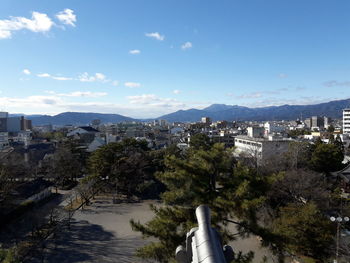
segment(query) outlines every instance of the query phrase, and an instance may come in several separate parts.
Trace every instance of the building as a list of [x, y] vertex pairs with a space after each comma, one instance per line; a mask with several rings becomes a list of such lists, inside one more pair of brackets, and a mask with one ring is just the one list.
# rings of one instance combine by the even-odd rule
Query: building
[[306, 118], [304, 122], [306, 127], [310, 129], [311, 129], [312, 123], [311, 118]]
[[290, 140], [288, 139], [282, 139], [264, 138], [260, 138], [244, 136], [237, 136], [235, 139], [236, 154], [242, 154], [247, 157], [256, 158], [258, 162], [266, 160], [274, 156], [280, 155], [288, 151]]
[[23, 118], [19, 117], [10, 117], [8, 118], [7, 119], [7, 131], [10, 132], [20, 132], [21, 130], [21, 119]]
[[201, 120], [201, 122], [208, 125], [211, 124], [211, 119], [208, 117], [202, 117]]
[[311, 119], [311, 129], [323, 129], [324, 127], [324, 118], [322, 118], [318, 116], [312, 116]]
[[9, 141], [8, 132], [0, 132], [0, 150], [2, 150], [8, 147], [9, 145]]
[[248, 133], [248, 137], [255, 138], [260, 138], [264, 137], [265, 133], [265, 128], [263, 127], [254, 126], [252, 127], [248, 127], [247, 130]]
[[350, 134], [350, 108], [347, 108], [343, 110], [343, 133], [346, 134]]

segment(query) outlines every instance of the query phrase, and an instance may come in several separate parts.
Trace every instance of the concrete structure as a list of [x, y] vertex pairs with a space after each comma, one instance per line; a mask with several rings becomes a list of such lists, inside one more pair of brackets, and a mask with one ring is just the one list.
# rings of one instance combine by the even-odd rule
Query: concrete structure
[[10, 132], [20, 132], [21, 130], [21, 122], [22, 118], [20, 117], [9, 117], [11, 118], [7, 118], [7, 131]]
[[210, 125], [208, 124], [211, 124], [211, 119], [208, 117], [202, 117], [201, 120], [202, 123]]
[[264, 137], [265, 133], [265, 129], [266, 128], [262, 127], [252, 126], [254, 127], [249, 127], [247, 128], [248, 136], [248, 137], [255, 138], [260, 138]]
[[8, 118], [8, 112], [0, 112], [0, 118]]
[[262, 161], [270, 158], [273, 156], [280, 155], [288, 151], [289, 143], [292, 141], [289, 139], [278, 139], [268, 138], [270, 139], [264, 138], [254, 138], [246, 136], [237, 136], [235, 139], [235, 143], [236, 153], [245, 155], [247, 157], [257, 158], [258, 161]]
[[8, 132], [0, 132], [0, 150], [2, 150], [8, 147], [9, 147], [9, 143]]
[[324, 119], [324, 128], [327, 129], [328, 129], [331, 123], [332, 119], [328, 117], [325, 116]]
[[264, 125], [265, 131], [265, 135], [276, 133], [280, 133], [284, 131], [285, 131], [285, 127], [281, 126], [278, 126], [270, 122], [266, 122]]
[[323, 129], [324, 127], [324, 119], [322, 117], [316, 116], [312, 116], [311, 119], [311, 129]]
[[311, 118], [306, 118], [304, 122], [306, 127], [310, 129], [312, 125]]
[[343, 133], [346, 134], [350, 134], [350, 108], [347, 108], [343, 110]]

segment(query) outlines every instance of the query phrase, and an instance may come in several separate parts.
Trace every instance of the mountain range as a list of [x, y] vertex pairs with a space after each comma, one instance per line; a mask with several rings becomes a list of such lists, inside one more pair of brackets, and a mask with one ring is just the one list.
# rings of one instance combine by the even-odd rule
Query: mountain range
[[[342, 118], [342, 109], [350, 107], [350, 99], [345, 99], [310, 105], [288, 105], [251, 108], [237, 105], [213, 104], [206, 108], [202, 109], [195, 109], [181, 110], [155, 118], [154, 119], [163, 119], [172, 122], [178, 121], [181, 122], [191, 122], [198, 121], [204, 116], [209, 117], [214, 121], [220, 120], [235, 121], [256, 121], [279, 120], [294, 120], [298, 118], [305, 118], [313, 116], [327, 116], [333, 118]], [[85, 125], [91, 123], [92, 120], [99, 119], [103, 123], [114, 123], [126, 121], [146, 121], [144, 120], [136, 119], [117, 114], [88, 113], [74, 112], [66, 112], [54, 116], [44, 115], [27, 115], [26, 118], [31, 120], [34, 126], [49, 124], [56, 125]], [[147, 119], [148, 121], [152, 119]]]

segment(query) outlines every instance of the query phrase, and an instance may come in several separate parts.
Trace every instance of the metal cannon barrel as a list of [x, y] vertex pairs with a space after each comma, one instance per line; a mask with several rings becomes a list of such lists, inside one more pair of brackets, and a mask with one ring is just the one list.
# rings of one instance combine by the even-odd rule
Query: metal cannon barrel
[[198, 228], [193, 228], [187, 233], [186, 244], [186, 248], [179, 246], [176, 250], [176, 258], [179, 263], [225, 263], [229, 262], [233, 257], [233, 251], [230, 246], [226, 246], [222, 247], [222, 243], [221, 238], [217, 230], [211, 227], [210, 208], [204, 205], [200, 205], [196, 210], [196, 215], [198, 224]]

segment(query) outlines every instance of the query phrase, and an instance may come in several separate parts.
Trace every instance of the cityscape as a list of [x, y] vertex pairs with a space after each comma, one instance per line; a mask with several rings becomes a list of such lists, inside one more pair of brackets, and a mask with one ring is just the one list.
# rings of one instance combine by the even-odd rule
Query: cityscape
[[0, 17], [0, 263], [160, 262], [197, 263], [203, 262], [228, 263], [346, 263], [350, 260], [350, 83], [348, 2], [294, 1], [244, 1], [151, 0], [81, 1], [3, 0]]

